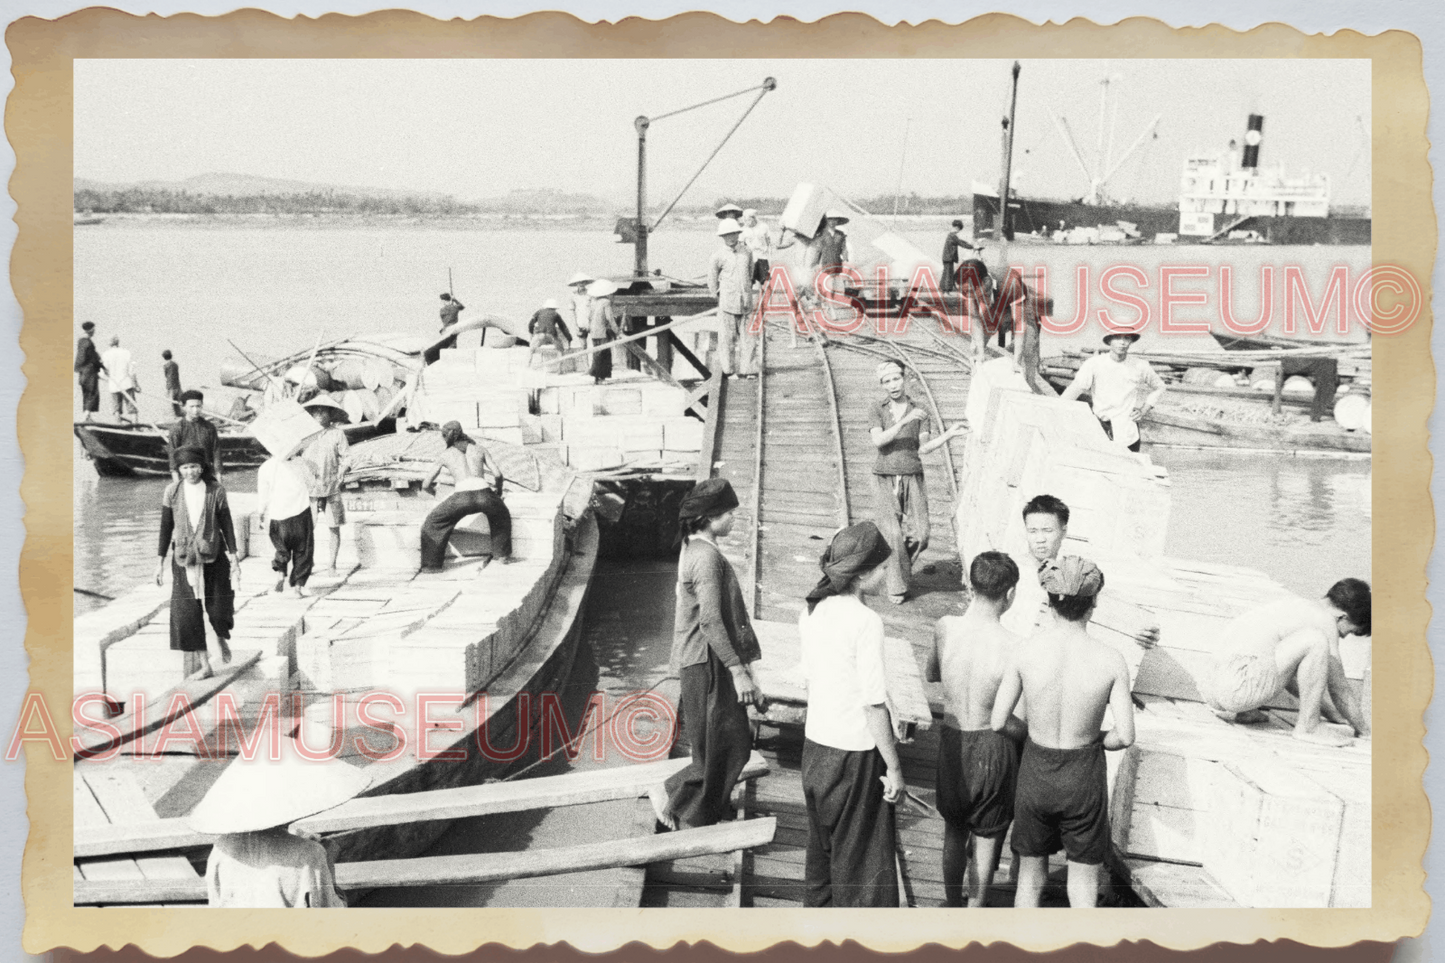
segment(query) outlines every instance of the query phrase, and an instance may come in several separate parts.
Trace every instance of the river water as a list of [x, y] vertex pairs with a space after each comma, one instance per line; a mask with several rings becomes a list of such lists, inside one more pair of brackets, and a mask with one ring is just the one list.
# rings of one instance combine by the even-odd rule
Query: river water
[[[114, 334], [134, 353], [142, 386], [142, 415], [151, 420], [168, 418], [159, 397], [162, 348], [175, 352], [185, 387], [214, 384], [220, 363], [239, 360], [237, 349], [274, 356], [307, 348], [317, 341], [365, 332], [434, 333], [440, 292], [450, 286], [469, 311], [525, 320], [547, 297], [566, 303], [564, 282], [572, 273], [623, 274], [630, 270], [633, 252], [599, 222], [560, 225], [333, 221], [317, 218], [208, 218], [116, 217], [74, 232], [75, 321], [96, 321], [101, 349]], [[1370, 473], [1369, 462], [1158, 450], [1151, 454], [1172, 473], [1173, 503], [1168, 548], [1172, 555], [1258, 567], [1297, 592], [1316, 596], [1342, 575], [1370, 576]], [[1352, 279], [1370, 263], [1365, 247], [1068, 247], [1019, 245], [1011, 260], [1027, 267], [1046, 265], [1062, 319], [1074, 315], [1074, 270], [1082, 264], [1093, 271], [1096, 308], [1098, 273], [1111, 264], [1136, 264], [1149, 279], [1157, 312], [1158, 269], [1164, 265], [1201, 265], [1211, 272], [1205, 280], [1179, 283], [1176, 288], [1210, 292], [1211, 306], [1180, 309], [1180, 317], [1216, 318], [1218, 267], [1229, 263], [1235, 278], [1234, 310], [1241, 319], [1258, 316], [1260, 266], [1277, 267], [1272, 332], [1284, 328], [1284, 269], [1297, 264], [1317, 302], [1332, 268], [1343, 265]], [[161, 482], [98, 478], [77, 447], [74, 468], [75, 585], [112, 596], [146, 579], [153, 566]], [[652, 266], [676, 278], [698, 278], [716, 241], [709, 223], [679, 223], [652, 238]], [[947, 218], [914, 218], [901, 221], [897, 232], [931, 253], [946, 232]], [[1213, 344], [1206, 335], [1163, 337], [1151, 324], [1140, 346], [1201, 347]], [[1092, 343], [1099, 329], [1092, 326], [1079, 336], [1046, 340], [1046, 345]], [[226, 483], [238, 491], [254, 490], [254, 477], [233, 474]], [[77, 610], [93, 604], [78, 594]]]

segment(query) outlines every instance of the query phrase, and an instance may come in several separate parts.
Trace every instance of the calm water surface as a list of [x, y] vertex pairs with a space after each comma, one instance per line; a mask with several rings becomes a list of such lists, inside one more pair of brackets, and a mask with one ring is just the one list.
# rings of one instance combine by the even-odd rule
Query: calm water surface
[[[96, 321], [101, 345], [117, 333], [136, 356], [145, 418], [169, 420], [159, 400], [161, 349], [175, 352], [185, 387], [214, 385], [220, 363], [238, 360], [237, 349], [273, 356], [309, 348], [315, 341], [364, 332], [436, 332], [438, 293], [451, 286], [470, 311], [526, 319], [547, 297], [566, 301], [565, 279], [578, 270], [611, 275], [630, 271], [633, 250], [599, 226], [507, 228], [393, 223], [362, 225], [301, 221], [168, 221], [116, 219], [75, 231], [75, 319]], [[1257, 566], [1294, 590], [1313, 595], [1343, 574], [1368, 576], [1370, 519], [1368, 463], [1158, 450], [1153, 457], [1170, 468], [1174, 487], [1168, 551], [1178, 556]], [[162, 482], [98, 478], [76, 447], [74, 470], [75, 586], [112, 595], [151, 577]], [[1048, 265], [1060, 316], [1072, 315], [1074, 267], [1086, 263], [1096, 270], [1128, 259], [1153, 277], [1159, 264], [1235, 265], [1235, 310], [1241, 318], [1257, 314], [1259, 265], [1300, 264], [1316, 293], [1332, 265], [1368, 266], [1369, 248], [1173, 247], [1097, 248], [1022, 246], [1014, 249], [1016, 263]], [[680, 225], [653, 238], [652, 264], [671, 276], [696, 279], [717, 241], [709, 224]], [[897, 232], [931, 253], [942, 237], [948, 219], [904, 220]], [[228, 475], [229, 488], [254, 491], [254, 475]], [[1211, 345], [1207, 336], [1167, 339], [1169, 346]], [[1281, 280], [1274, 313], [1276, 330], [1283, 320]], [[1211, 309], [1190, 308], [1188, 316], [1206, 317]], [[1160, 335], [1149, 333], [1142, 347], [1159, 342]]]

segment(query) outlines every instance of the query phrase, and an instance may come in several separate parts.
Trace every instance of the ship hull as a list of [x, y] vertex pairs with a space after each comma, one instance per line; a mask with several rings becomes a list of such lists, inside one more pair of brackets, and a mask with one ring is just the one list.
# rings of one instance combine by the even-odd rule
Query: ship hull
[[[1112, 225], [1122, 221], [1133, 224], [1146, 241], [1158, 234], [1178, 234], [1180, 217], [1177, 206], [1161, 207], [1126, 205], [1090, 205], [1079, 202], [1040, 200], [1016, 197], [1010, 204], [1010, 224], [1015, 235], [1051, 235], [1061, 230]], [[1267, 243], [1283, 245], [1367, 245], [1371, 243], [1371, 222], [1369, 218], [1332, 216], [1324, 217], [1251, 217], [1233, 226], [1233, 230], [1255, 232]], [[997, 236], [999, 206], [997, 197], [974, 193], [973, 207], [975, 236]], [[1179, 237], [1180, 243], [1207, 243], [1208, 238]]]
[[[150, 425], [128, 425], [76, 422], [72, 428], [99, 475], [106, 477], [164, 477], [170, 475], [167, 434]], [[222, 469], [227, 471], [255, 469], [270, 456], [255, 436], [222, 432], [220, 436]], [[343, 427], [349, 442], [354, 444], [394, 430], [395, 420], [388, 418], [379, 424], [365, 423]]]

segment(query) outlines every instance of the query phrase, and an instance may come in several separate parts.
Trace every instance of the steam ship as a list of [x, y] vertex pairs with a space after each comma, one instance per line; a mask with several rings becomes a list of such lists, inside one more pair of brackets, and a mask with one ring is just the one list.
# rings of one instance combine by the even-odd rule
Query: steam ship
[[[1282, 165], [1265, 168], [1259, 166], [1264, 116], [1250, 114], [1242, 151], [1234, 142], [1221, 154], [1189, 156], [1183, 163], [1179, 201], [1174, 207], [1109, 203], [1100, 190], [1106, 178], [1091, 178], [1090, 195], [1075, 201], [1057, 201], [1026, 198], [1011, 190], [1006, 234], [1056, 238], [1077, 229], [1122, 227], [1123, 236], [1145, 240], [1174, 240], [1202, 243], [1259, 242], [1277, 244], [1370, 244], [1371, 218], [1330, 212], [1331, 190], [1329, 174], [1306, 171], [1297, 175], [1287, 174]], [[998, 237], [999, 229], [999, 191], [976, 182], [973, 193], [974, 235]], [[1084, 164], [1062, 120], [1060, 127], [1080, 164]]]

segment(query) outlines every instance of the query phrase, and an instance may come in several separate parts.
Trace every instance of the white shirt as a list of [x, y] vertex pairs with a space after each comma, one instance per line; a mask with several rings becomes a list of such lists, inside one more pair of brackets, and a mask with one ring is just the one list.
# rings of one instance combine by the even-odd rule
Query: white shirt
[[202, 481], [193, 484], [182, 481], [182, 487], [187, 513], [191, 528], [194, 532], [199, 529], [205, 502], [206, 492], [206, 484]]
[[882, 618], [853, 596], [833, 596], [820, 601], [811, 614], [804, 612], [799, 619], [803, 673], [809, 685], [805, 736], [816, 743], [847, 751], [868, 751], [877, 745], [867, 725], [865, 707], [887, 703], [884, 661], [884, 628]]
[[307, 482], [296, 464], [273, 457], [261, 464], [257, 477], [257, 500], [267, 522], [291, 518], [310, 510], [310, 498]]
[[1164, 384], [1148, 362], [1134, 357], [1128, 357], [1121, 363], [1106, 353], [1092, 356], [1081, 364], [1074, 381], [1091, 395], [1093, 412], [1098, 418], [1111, 424], [1114, 442], [1127, 446], [1139, 439], [1137, 427], [1129, 414], [1140, 403], [1141, 388], [1147, 394], [1164, 391]]
[[135, 386], [134, 373], [134, 364], [131, 352], [119, 346], [112, 346], [102, 356], [102, 361], [107, 373], [107, 390], [113, 393], [122, 393], [130, 390]]
[[769, 226], [760, 219], [757, 224], [752, 227], [744, 227], [741, 236], [741, 240], [753, 254], [754, 260], [771, 260], [773, 256], [773, 250], [774, 244]]

